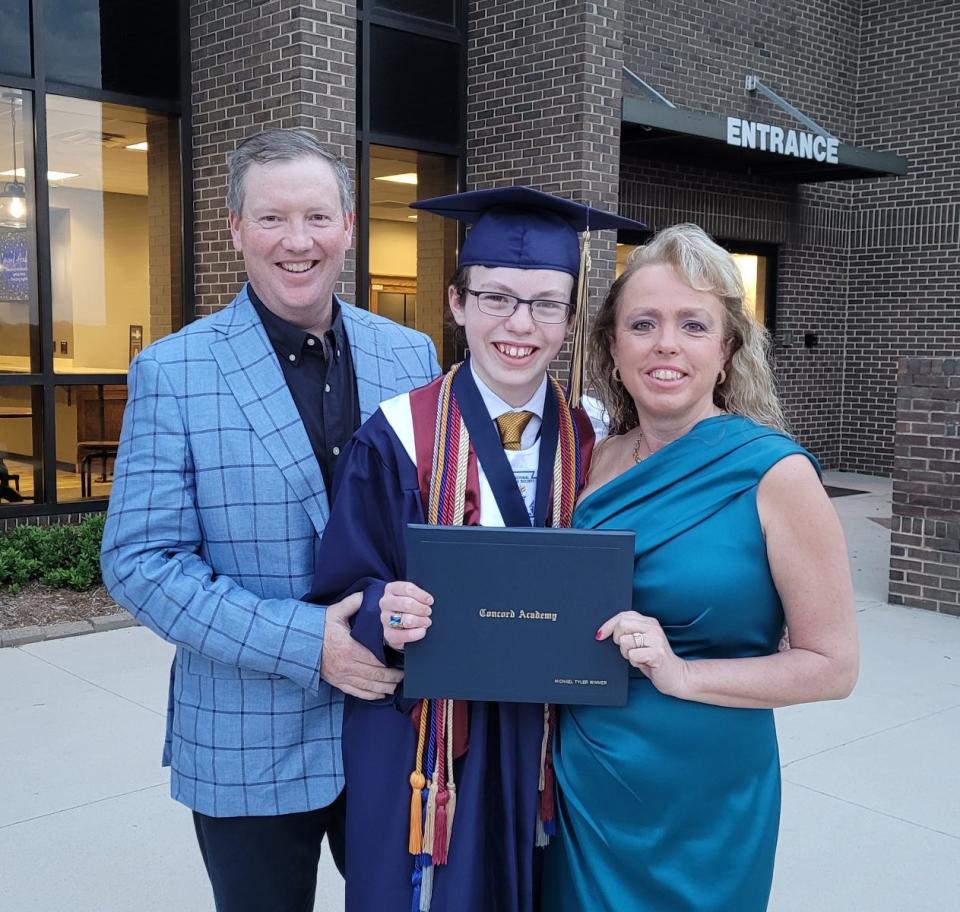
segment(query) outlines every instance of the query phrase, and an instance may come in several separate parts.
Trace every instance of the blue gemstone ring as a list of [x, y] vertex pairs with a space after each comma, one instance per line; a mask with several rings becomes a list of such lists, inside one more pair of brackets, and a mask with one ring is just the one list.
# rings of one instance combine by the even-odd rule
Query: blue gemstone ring
[[402, 628], [403, 625], [402, 620], [402, 614], [391, 614], [388, 623], [391, 628]]

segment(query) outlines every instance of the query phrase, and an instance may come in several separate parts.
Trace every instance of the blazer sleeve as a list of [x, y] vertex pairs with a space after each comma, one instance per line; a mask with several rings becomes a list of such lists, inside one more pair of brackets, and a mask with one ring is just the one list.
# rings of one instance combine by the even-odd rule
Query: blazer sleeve
[[394, 393], [401, 393], [428, 383], [437, 377], [441, 372], [433, 340], [422, 332], [391, 324], [388, 331], [392, 334], [389, 343], [397, 370], [398, 383]]
[[263, 673], [283, 675], [317, 694], [326, 684], [320, 679], [325, 607], [290, 598], [262, 598], [215, 571], [204, 557], [204, 538], [199, 515], [190, 440], [176, 393], [163, 367], [148, 351], [135, 360], [128, 375], [129, 392], [103, 540], [101, 563], [104, 581], [113, 598], [137, 619], [169, 642], [216, 661]]
[[435, 346], [432, 340], [428, 336], [427, 343], [427, 353], [429, 380], [435, 379], [441, 372], [441, 368], [437, 359]]

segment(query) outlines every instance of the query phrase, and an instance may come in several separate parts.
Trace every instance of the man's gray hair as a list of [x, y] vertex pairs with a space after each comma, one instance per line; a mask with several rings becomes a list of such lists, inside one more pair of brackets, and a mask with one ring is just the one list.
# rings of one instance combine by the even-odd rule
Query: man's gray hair
[[299, 129], [269, 129], [244, 139], [228, 157], [228, 176], [227, 205], [230, 213], [241, 214], [245, 196], [245, 178], [250, 165], [254, 163], [262, 165], [280, 161], [292, 161], [310, 157], [322, 159], [330, 165], [338, 185], [342, 213], [346, 215], [354, 211], [353, 187], [349, 171], [343, 160], [324, 145], [310, 131]]

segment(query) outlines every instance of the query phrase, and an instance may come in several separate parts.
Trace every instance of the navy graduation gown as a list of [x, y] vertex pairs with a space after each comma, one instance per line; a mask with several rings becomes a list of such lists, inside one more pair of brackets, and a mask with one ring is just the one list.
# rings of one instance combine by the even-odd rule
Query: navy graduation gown
[[[540, 851], [534, 849], [543, 718], [542, 704], [469, 703], [469, 748], [454, 764], [457, 787], [457, 805], [447, 865], [435, 867], [431, 912], [534, 912]], [[318, 554], [316, 579], [310, 600], [326, 604], [352, 592], [363, 591], [363, 605], [354, 620], [353, 637], [386, 664], [395, 664], [401, 656], [384, 648], [379, 604], [386, 582], [406, 578], [405, 529], [409, 522], [425, 522], [416, 467], [380, 410], [360, 428], [341, 458], [332, 510]], [[376, 703], [345, 697], [343, 747], [347, 811], [346, 912], [410, 912], [414, 861], [408, 850], [411, 774], [415, 764], [416, 733], [409, 713], [418, 701], [404, 700], [401, 686], [395, 696]]]

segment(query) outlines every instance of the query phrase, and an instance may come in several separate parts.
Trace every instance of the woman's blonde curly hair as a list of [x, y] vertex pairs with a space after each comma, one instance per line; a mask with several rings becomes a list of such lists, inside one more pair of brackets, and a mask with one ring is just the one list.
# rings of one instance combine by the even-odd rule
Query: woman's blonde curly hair
[[679, 277], [694, 290], [710, 292], [720, 299], [724, 308], [724, 335], [731, 355], [724, 367], [726, 377], [714, 390], [714, 403], [730, 413], [749, 418], [761, 424], [785, 431], [787, 427], [776, 392], [769, 356], [769, 334], [744, 307], [745, 293], [739, 269], [730, 254], [717, 244], [699, 227], [693, 224], [679, 224], [660, 231], [645, 245], [633, 251], [621, 276], [614, 282], [592, 324], [588, 346], [590, 378], [610, 417], [611, 433], [621, 434], [637, 426], [638, 418], [635, 403], [622, 383], [614, 377], [614, 364], [610, 349], [615, 334], [618, 305], [628, 280], [640, 269], [648, 265], [665, 264], [673, 267]]

